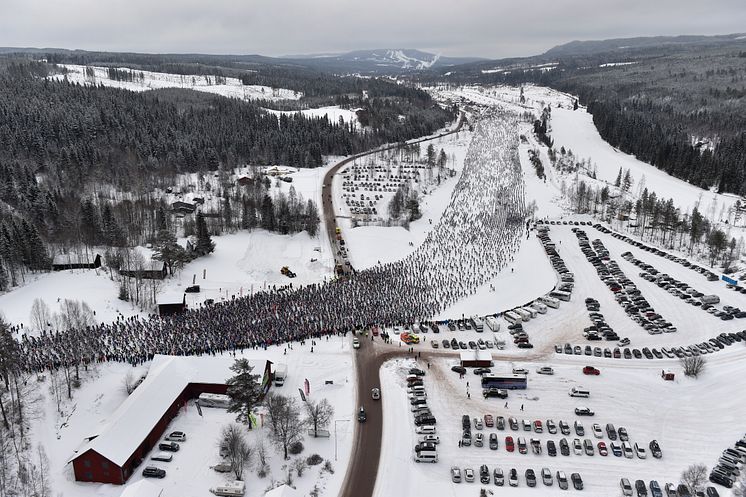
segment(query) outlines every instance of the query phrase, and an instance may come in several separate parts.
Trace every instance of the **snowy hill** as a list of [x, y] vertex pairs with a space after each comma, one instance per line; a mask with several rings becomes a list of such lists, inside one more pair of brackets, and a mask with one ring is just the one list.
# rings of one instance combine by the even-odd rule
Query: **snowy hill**
[[446, 57], [436, 54], [414, 49], [374, 49], [372, 50], [359, 50], [341, 54], [331, 54], [299, 55], [288, 57], [300, 63], [320, 69], [351, 73], [396, 73], [426, 70], [436, 68], [447, 67], [482, 60], [475, 57]]

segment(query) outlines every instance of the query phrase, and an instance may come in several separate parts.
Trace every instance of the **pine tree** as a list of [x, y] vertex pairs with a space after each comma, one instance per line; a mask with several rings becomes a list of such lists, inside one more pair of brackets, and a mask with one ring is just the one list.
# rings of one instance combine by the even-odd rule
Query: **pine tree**
[[258, 381], [260, 375], [252, 373], [254, 368], [249, 364], [248, 359], [236, 359], [230, 369], [235, 375], [227, 380], [228, 389], [227, 394], [232, 398], [227, 412], [237, 413], [237, 421], [248, 424], [251, 429], [251, 419], [252, 411], [259, 402], [262, 395], [261, 387]]
[[198, 212], [196, 216], [196, 235], [197, 239], [195, 251], [200, 257], [213, 252], [216, 244], [212, 241], [206, 222], [202, 213]]
[[305, 221], [305, 229], [309, 235], [309, 236], [314, 237], [317, 235], [320, 222], [318, 211], [316, 206], [314, 202], [310, 199], [309, 199], [306, 206]]
[[265, 195], [262, 201], [261, 212], [261, 227], [268, 231], [274, 231], [276, 226], [275, 217], [274, 207], [272, 199], [270, 195]]
[[181, 269], [188, 260], [188, 256], [185, 249], [177, 243], [175, 235], [169, 229], [162, 229], [159, 232], [152, 259], [165, 262], [170, 275], [174, 275], [174, 269]]

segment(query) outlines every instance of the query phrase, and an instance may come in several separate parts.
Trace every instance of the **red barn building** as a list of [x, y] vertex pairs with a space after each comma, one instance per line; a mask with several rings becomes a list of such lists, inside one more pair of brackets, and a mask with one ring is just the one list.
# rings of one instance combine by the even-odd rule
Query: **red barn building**
[[[233, 374], [230, 370], [232, 360], [219, 357], [189, 357], [157, 355], [153, 360], [145, 379], [111, 416], [107, 423], [98, 434], [88, 438], [71, 459], [76, 481], [124, 484], [148, 454], [159, 442], [166, 428], [188, 401], [204, 393], [226, 394], [227, 388], [226, 380]], [[270, 361], [250, 361], [255, 373], [259, 373], [264, 393], [268, 390], [271, 383]]]

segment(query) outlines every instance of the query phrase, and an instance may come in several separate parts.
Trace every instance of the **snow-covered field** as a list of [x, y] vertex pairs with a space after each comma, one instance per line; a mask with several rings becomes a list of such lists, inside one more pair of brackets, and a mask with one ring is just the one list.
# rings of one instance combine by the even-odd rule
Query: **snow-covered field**
[[[271, 387], [274, 392], [297, 397], [298, 388], [302, 388], [305, 378], [310, 382], [310, 398], [317, 400], [325, 398], [335, 407], [334, 420], [329, 428], [331, 438], [305, 437], [302, 458], [316, 453], [333, 464], [334, 474], [320, 472], [322, 465], [309, 467], [301, 478], [294, 475], [294, 484], [305, 496], [317, 485], [321, 495], [335, 496], [341, 486], [350, 454], [356, 420], [354, 420], [356, 384], [350, 338], [334, 337], [327, 340], [319, 340], [312, 354], [309, 342], [304, 346], [296, 344], [284, 354], [284, 346], [240, 352], [235, 356], [256, 360], [268, 360], [288, 364], [288, 376], [284, 387]], [[96, 432], [126, 398], [122, 383], [127, 372], [132, 371], [136, 377], [147, 372], [147, 364], [134, 369], [126, 364], [105, 363], [84, 374], [83, 386], [74, 392], [74, 399], [63, 404], [63, 415], [57, 415], [56, 404], [48, 394], [44, 399], [32, 424], [33, 442], [42, 444], [49, 458], [52, 495], [68, 497], [117, 497], [122, 491], [122, 486], [75, 482], [71, 466], [66, 462], [86, 437]], [[170, 462], [144, 462], [167, 470], [167, 477], [154, 482], [163, 488], [162, 497], [195, 497], [209, 495], [208, 489], [230, 479], [229, 475], [221, 475], [208, 468], [220, 462], [217, 443], [222, 426], [234, 422], [235, 416], [221, 409], [203, 408], [203, 417], [199, 416], [191, 401], [168, 426], [167, 431], [180, 430], [187, 433], [187, 439]], [[268, 437], [269, 428], [265, 427], [248, 433], [250, 444], [262, 438], [268, 450], [270, 471], [265, 478], [259, 478], [254, 467], [245, 474], [246, 497], [261, 497], [268, 488], [285, 480], [287, 472], [281, 453], [277, 451]], [[217, 355], [214, 360], [232, 363], [234, 355]], [[133, 483], [141, 479], [142, 465], [127, 483]], [[48, 377], [39, 392], [47, 393]]]
[[[215, 76], [207, 75], [184, 75], [137, 70], [124, 67], [116, 68], [126, 72], [131, 71], [136, 76], [133, 81], [121, 81], [109, 78], [106, 67], [65, 64], [59, 65], [67, 69], [68, 73], [55, 75], [51, 78], [59, 81], [66, 80], [75, 83], [87, 85], [101, 85], [135, 91], [143, 91], [166, 88], [182, 88], [209, 93], [242, 100], [296, 100], [302, 97], [302, 93], [291, 90], [258, 85], [244, 85], [238, 78], [225, 78], [225, 84], [216, 84]], [[86, 70], [93, 71], [93, 75], [88, 74]]]
[[352, 123], [357, 127], [360, 128], [356, 112], [352, 109], [345, 109], [338, 106], [328, 106], [317, 108], [305, 109], [298, 111], [280, 111], [272, 109], [265, 109], [267, 112], [278, 116], [283, 115], [291, 115], [299, 113], [306, 117], [317, 118], [322, 118], [326, 116], [330, 122], [337, 123], [341, 120], [348, 125]]

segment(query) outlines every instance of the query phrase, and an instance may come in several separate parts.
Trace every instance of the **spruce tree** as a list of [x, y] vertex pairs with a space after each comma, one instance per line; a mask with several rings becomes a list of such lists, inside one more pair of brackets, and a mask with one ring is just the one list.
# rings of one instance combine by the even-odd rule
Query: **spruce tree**
[[262, 395], [261, 386], [259, 382], [260, 375], [253, 373], [253, 368], [249, 363], [247, 359], [236, 359], [230, 369], [235, 375], [227, 380], [228, 389], [227, 394], [232, 398], [227, 412], [237, 413], [237, 421], [247, 424], [252, 428], [251, 421], [252, 410], [259, 402]]
[[616, 178], [614, 184], [615, 187], [619, 187], [621, 186], [622, 176], [622, 168], [620, 167]]
[[310, 199], [309, 199], [306, 206], [305, 221], [305, 229], [309, 235], [309, 236], [314, 237], [317, 235], [320, 222], [318, 211], [315, 203]]
[[196, 235], [197, 239], [195, 251], [198, 255], [202, 256], [214, 252], [215, 244], [211, 238], [206, 222], [202, 213], [198, 212], [196, 216]]

